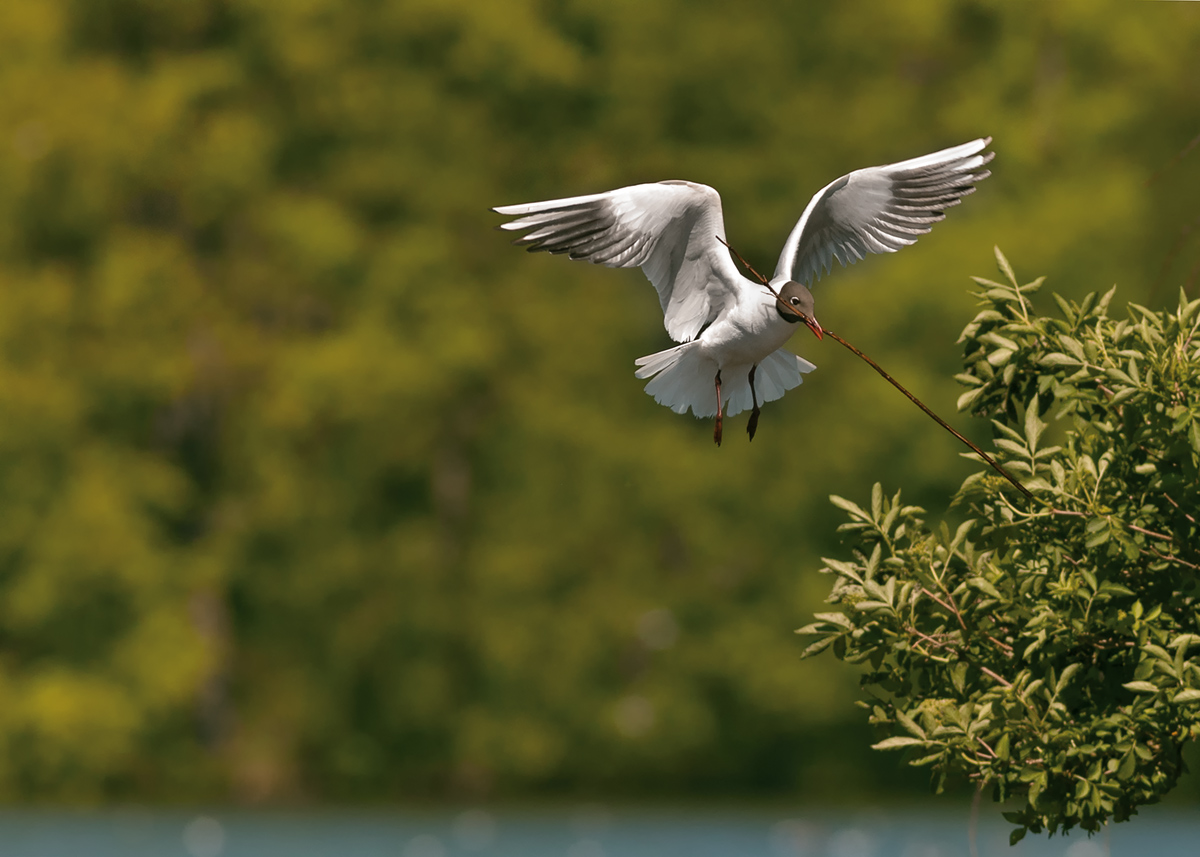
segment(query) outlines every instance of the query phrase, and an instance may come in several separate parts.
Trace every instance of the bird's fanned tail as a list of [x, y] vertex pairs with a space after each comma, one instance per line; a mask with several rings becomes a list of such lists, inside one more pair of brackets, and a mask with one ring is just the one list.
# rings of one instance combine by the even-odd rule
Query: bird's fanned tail
[[[636, 359], [636, 377], [650, 380], [644, 390], [658, 402], [681, 414], [690, 410], [698, 418], [708, 418], [716, 415], [715, 379], [718, 363], [704, 355], [700, 342], [692, 342]], [[755, 377], [755, 391], [759, 405], [776, 400], [803, 382], [803, 374], [816, 368], [812, 363], [784, 349], [778, 349], [760, 362]], [[751, 366], [728, 365], [722, 369], [722, 393], [725, 415], [730, 416], [752, 409], [752, 401], [748, 378]]]

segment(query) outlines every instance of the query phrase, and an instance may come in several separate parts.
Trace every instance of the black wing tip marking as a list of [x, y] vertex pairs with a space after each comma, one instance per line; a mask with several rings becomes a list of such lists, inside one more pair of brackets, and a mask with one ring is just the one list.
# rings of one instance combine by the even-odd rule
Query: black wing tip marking
[[[565, 255], [572, 260], [606, 264], [631, 249], [625, 245], [625, 236], [613, 230], [617, 223], [607, 199], [593, 199], [586, 201], [506, 215], [514, 218], [494, 228], [503, 231], [520, 233], [510, 243], [515, 246], [522, 247], [529, 253], [546, 252], [552, 255]], [[634, 249], [640, 249], [642, 242]]]
[[[933, 224], [946, 219], [945, 209], [960, 204], [962, 198], [976, 191], [975, 185], [992, 175], [989, 169], [981, 169], [995, 158], [995, 152], [983, 151], [993, 141], [991, 135], [981, 139], [979, 147], [974, 153], [939, 164], [907, 171], [893, 176], [893, 203], [880, 215], [879, 222], [870, 225], [868, 232], [879, 243], [895, 251], [916, 242], [918, 236], [931, 233]], [[811, 260], [804, 271], [799, 271], [800, 281], [811, 286], [833, 272], [835, 259], [844, 269], [864, 259], [873, 251], [868, 247], [866, 253], [851, 241], [834, 242], [827, 257]], [[828, 188], [822, 196], [823, 201], [846, 184], [847, 177], [843, 177]], [[897, 186], [906, 180], [912, 183], [907, 187]], [[977, 159], [977, 163], [967, 168], [966, 163]]]

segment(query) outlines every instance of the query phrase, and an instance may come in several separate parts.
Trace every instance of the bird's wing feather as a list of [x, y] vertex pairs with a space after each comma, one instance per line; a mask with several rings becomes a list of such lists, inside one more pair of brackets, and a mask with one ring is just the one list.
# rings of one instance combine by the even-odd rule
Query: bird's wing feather
[[846, 266], [872, 253], [893, 252], [916, 241], [918, 236], [930, 231], [933, 223], [944, 219], [944, 210], [974, 191], [974, 184], [991, 175], [984, 167], [995, 154], [983, 151], [992, 140], [988, 137], [898, 163], [857, 170], [834, 181], [815, 194], [788, 237], [775, 270], [775, 277], [810, 285], [831, 269], [834, 258]]
[[727, 249], [716, 239], [725, 237], [721, 201], [716, 191], [705, 185], [679, 181], [668, 181], [627, 187], [599, 194], [493, 208], [499, 214], [516, 217], [498, 228], [525, 233], [513, 242], [532, 251], [542, 250], [612, 267], [641, 267], [658, 292], [667, 331], [675, 341], [690, 342], [734, 300], [737, 291], [750, 285], [740, 276]]

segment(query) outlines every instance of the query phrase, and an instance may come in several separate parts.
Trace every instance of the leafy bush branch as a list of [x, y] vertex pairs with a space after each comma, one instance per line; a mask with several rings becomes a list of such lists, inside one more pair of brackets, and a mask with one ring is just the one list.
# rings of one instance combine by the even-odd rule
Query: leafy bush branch
[[862, 681], [871, 721], [885, 737], [874, 747], [907, 751], [911, 764], [931, 767], [939, 791], [950, 777], [965, 777], [1018, 807], [1004, 816], [1016, 824], [1014, 843], [1029, 831], [1096, 830], [1110, 818], [1121, 822], [1171, 789], [1183, 771], [1181, 748], [1200, 733], [1200, 613], [1196, 580], [1200, 565], [1200, 303], [1182, 296], [1174, 313], [1130, 305], [1122, 319], [1108, 314], [1115, 289], [1075, 304], [1055, 295], [1057, 317], [1038, 315], [1031, 302], [1043, 280], [1021, 285], [997, 249], [1002, 281], [977, 279], [982, 309], [964, 330], [965, 366], [959, 409], [992, 421], [996, 461], [1022, 482], [1028, 498], [989, 468], [968, 476], [952, 501], [965, 518], [956, 528], [927, 526], [923, 511], [875, 488], [868, 508], [834, 497], [850, 518], [841, 528], [853, 553], [849, 560], [826, 559], [823, 571], [836, 577], [829, 602], [837, 607], [799, 631], [815, 636], [805, 655], [831, 649], [838, 658], [868, 667]]

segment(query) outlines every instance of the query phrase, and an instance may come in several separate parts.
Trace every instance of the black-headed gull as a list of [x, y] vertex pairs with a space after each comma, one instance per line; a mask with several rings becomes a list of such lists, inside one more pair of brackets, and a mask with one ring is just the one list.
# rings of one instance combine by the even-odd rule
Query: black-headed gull
[[494, 208], [497, 213], [516, 218], [498, 228], [525, 233], [513, 243], [612, 267], [641, 267], [658, 292], [668, 334], [681, 345], [637, 359], [636, 378], [650, 378], [645, 391], [677, 413], [691, 412], [700, 419], [716, 415], [714, 439], [720, 445], [722, 417], [752, 409], [746, 431], [754, 438], [761, 403], [777, 400], [816, 366], [782, 347], [802, 320], [820, 339], [822, 331], [813, 314], [813, 297], [807, 286], [832, 269], [833, 258], [845, 266], [874, 253], [893, 252], [914, 242], [990, 173], [984, 167], [992, 158], [990, 136], [902, 162], [857, 170], [834, 181], [815, 194], [787, 238], [768, 289], [741, 275], [727, 247], [720, 197], [712, 187], [686, 181], [665, 181], [625, 187], [604, 193]]

